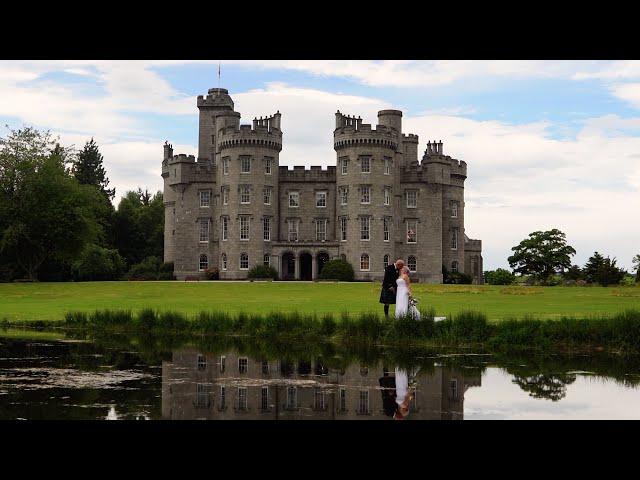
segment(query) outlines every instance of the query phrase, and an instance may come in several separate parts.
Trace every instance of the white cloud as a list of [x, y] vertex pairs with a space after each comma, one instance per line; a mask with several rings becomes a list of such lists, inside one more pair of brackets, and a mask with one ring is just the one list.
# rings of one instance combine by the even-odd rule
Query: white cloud
[[640, 83], [625, 83], [612, 86], [611, 89], [614, 96], [628, 102], [633, 106], [640, 109]]

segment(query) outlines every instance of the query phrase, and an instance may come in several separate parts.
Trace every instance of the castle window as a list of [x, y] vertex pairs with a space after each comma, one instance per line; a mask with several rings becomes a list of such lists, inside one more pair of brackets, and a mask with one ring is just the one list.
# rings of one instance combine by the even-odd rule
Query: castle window
[[263, 220], [263, 240], [266, 241], [270, 241], [271, 226], [270, 217], [264, 217]]
[[341, 187], [340, 190], [341, 201], [341, 205], [347, 205], [348, 201], [348, 188], [346, 187]]
[[238, 373], [243, 374], [247, 373], [248, 367], [248, 358], [244, 357], [240, 357], [238, 360]]
[[314, 401], [315, 405], [315, 410], [326, 410], [326, 395], [325, 391], [319, 388], [315, 389]]
[[472, 256], [472, 269], [474, 277], [478, 277], [479, 271], [479, 261], [478, 256], [474, 256], [473, 258]]
[[206, 208], [210, 207], [210, 198], [211, 192], [209, 191], [201, 191], [199, 192], [200, 200], [200, 207], [202, 208]]
[[200, 227], [199, 240], [201, 243], [205, 243], [209, 241], [209, 219], [200, 219]]
[[370, 238], [370, 217], [366, 216], [362, 216], [364, 217], [360, 217], [361, 240], [369, 240]]
[[270, 157], [266, 157], [264, 158], [265, 174], [267, 175], [271, 175], [272, 171], [272, 160], [274, 160]]
[[458, 271], [458, 262], [456, 261], [452, 261], [451, 266], [451, 270], [453, 273], [457, 273]]
[[294, 192], [289, 192], [289, 207], [292, 208], [298, 208], [300, 204], [299, 196], [299, 192], [297, 191], [292, 191]]
[[267, 267], [271, 266], [270, 265], [270, 255], [268, 254], [264, 254], [263, 257], [263, 265]]
[[346, 411], [346, 391], [345, 387], [340, 389], [339, 400], [339, 409], [342, 413]]
[[245, 387], [238, 387], [238, 410], [247, 410], [247, 388]]
[[220, 364], [220, 373], [224, 373], [226, 368], [226, 356], [221, 356], [219, 366]]
[[319, 241], [326, 241], [326, 233], [327, 219], [317, 219], [315, 223], [316, 223], [316, 240]]
[[451, 201], [451, 218], [457, 218], [458, 216], [458, 202], [456, 201]]
[[208, 267], [208, 258], [206, 254], [201, 254], [199, 258], [199, 271], [205, 271]]
[[383, 239], [386, 243], [390, 241], [390, 230], [389, 226], [390, 222], [390, 218], [388, 217], [384, 217], [383, 222]]
[[249, 204], [250, 202], [250, 187], [245, 185], [240, 187], [240, 203], [243, 204]]
[[297, 242], [298, 240], [298, 220], [296, 219], [289, 219], [288, 222], [288, 238], [290, 242]]
[[196, 400], [195, 407], [200, 408], [205, 408], [209, 406], [208, 391], [208, 387], [206, 384], [198, 383], [196, 385]]
[[458, 399], [458, 386], [457, 379], [451, 379], [450, 382], [450, 397], [453, 401]]
[[458, 246], [458, 228], [454, 228], [452, 229], [451, 242], [451, 249], [453, 250], [457, 250]]
[[368, 254], [362, 254], [360, 258], [360, 270], [363, 271], [369, 271], [370, 269], [370, 259]]
[[222, 217], [222, 240], [224, 241], [228, 240], [228, 217]]
[[392, 162], [391, 158], [387, 157], [385, 157], [384, 160], [384, 174], [386, 175], [390, 175], [391, 173], [391, 168]]
[[226, 388], [223, 386], [221, 386], [220, 389], [220, 404], [219, 408], [222, 410], [226, 408]]
[[250, 220], [248, 216], [240, 216], [240, 240], [249, 240], [249, 220]]
[[417, 220], [407, 220], [407, 243], [417, 243]]
[[341, 237], [341, 241], [346, 241], [347, 239], [347, 217], [343, 216], [344, 217], [340, 217], [340, 225]]
[[325, 208], [327, 205], [327, 192], [322, 191], [324, 192], [316, 192], [316, 207], [321, 208]]
[[229, 157], [224, 157], [222, 160], [223, 171], [223, 175], [228, 175], [229, 173], [229, 165], [230, 161]]
[[251, 169], [251, 157], [247, 156], [242, 156], [240, 157], [241, 167], [241, 173], [246, 174], [246, 173], [250, 173]]
[[340, 257], [342, 261], [346, 261], [346, 256], [345, 254], [341, 254]]
[[197, 357], [197, 366], [198, 370], [205, 370], [207, 365], [206, 357], [203, 355], [199, 354]]
[[266, 411], [269, 409], [269, 390], [268, 386], [263, 386], [261, 390], [261, 410]]
[[369, 204], [370, 202], [370, 192], [371, 188], [372, 187], [363, 185], [362, 187], [361, 185], [361, 203], [364, 204]]
[[407, 265], [409, 269], [410, 272], [416, 272], [417, 270], [417, 261], [415, 256], [412, 255], [408, 257], [407, 261]]
[[345, 157], [341, 159], [341, 173], [342, 175], [346, 175], [348, 172], [348, 157]]
[[387, 266], [389, 266], [390, 259], [390, 255], [389, 254], [385, 254], [383, 258], [383, 271], [385, 270]]
[[262, 368], [261, 368], [263, 376], [264, 375], [268, 375], [269, 373], [269, 365], [268, 361], [262, 361]]
[[360, 157], [361, 167], [361, 173], [370, 173], [371, 169], [371, 157], [369, 157], [363, 156], [365, 157]]
[[293, 409], [297, 408], [297, 387], [288, 387], [287, 390], [287, 400], [286, 404], [288, 409]]
[[407, 204], [407, 208], [416, 208], [417, 206], [417, 191], [413, 190], [408, 190], [406, 193]]
[[241, 253], [240, 258], [240, 270], [248, 270], [249, 266], [249, 261], [248, 254], [246, 253]]
[[221, 264], [222, 270], [226, 271], [227, 269], [227, 256], [224, 252], [221, 256]]
[[358, 414], [368, 414], [369, 412], [369, 391], [367, 390], [361, 390], [359, 393]]
[[271, 194], [272, 190], [271, 187], [265, 187], [263, 191], [263, 203], [266, 205], [270, 205], [271, 203]]
[[222, 187], [223, 205], [228, 205], [229, 201], [229, 188], [225, 186], [226, 187]]
[[385, 187], [384, 190], [384, 204], [385, 206], [389, 206], [390, 204], [391, 194], [391, 190], [389, 187]]

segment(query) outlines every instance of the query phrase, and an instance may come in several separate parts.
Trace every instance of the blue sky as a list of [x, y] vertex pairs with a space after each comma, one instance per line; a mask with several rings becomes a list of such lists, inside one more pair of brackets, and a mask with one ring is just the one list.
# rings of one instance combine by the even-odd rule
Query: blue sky
[[[229, 90], [244, 121], [281, 110], [284, 135], [281, 165], [335, 165], [331, 139], [335, 110], [362, 116], [366, 123], [375, 123], [377, 110], [395, 107], [404, 111], [403, 130], [420, 135], [420, 156], [428, 140], [442, 139], [447, 154], [467, 162], [469, 175], [466, 188], [466, 234], [482, 239], [486, 268], [506, 267], [510, 248], [532, 231], [560, 227], [578, 251], [574, 261], [582, 265], [595, 250], [618, 258], [619, 263], [630, 269], [632, 256], [640, 252], [640, 226], [635, 220], [640, 204], [640, 62], [612, 61], [261, 61], [222, 61], [221, 86]], [[92, 135], [101, 147], [109, 177], [119, 196], [138, 187], [161, 190], [160, 164], [164, 139], [173, 142], [175, 152], [196, 153], [198, 117], [195, 97], [218, 85], [218, 61], [0, 61], [0, 122], [14, 128], [29, 125], [52, 130], [66, 143], [81, 147]]]

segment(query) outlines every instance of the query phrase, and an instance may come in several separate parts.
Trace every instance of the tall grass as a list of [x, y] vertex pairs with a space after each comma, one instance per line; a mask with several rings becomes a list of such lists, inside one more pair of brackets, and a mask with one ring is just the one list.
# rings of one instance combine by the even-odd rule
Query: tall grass
[[175, 312], [160, 312], [145, 308], [135, 314], [127, 310], [101, 310], [90, 313], [72, 312], [65, 314], [65, 325], [69, 327], [108, 329], [116, 331], [157, 331], [187, 334], [213, 334], [250, 336], [260, 338], [292, 338], [321, 339], [364, 343], [386, 342], [410, 344], [424, 342], [446, 345], [485, 345], [495, 348], [530, 348], [545, 349], [553, 347], [606, 347], [624, 350], [640, 351], [640, 310], [630, 310], [608, 317], [578, 318], [564, 317], [558, 320], [540, 320], [529, 316], [519, 319], [511, 318], [498, 323], [489, 323], [485, 314], [474, 311], [463, 311], [441, 322], [434, 322], [434, 310], [423, 311], [419, 320], [410, 316], [387, 320], [375, 313], [360, 313], [352, 316], [344, 312], [337, 318], [330, 314], [319, 316], [312, 314], [274, 312], [267, 314], [231, 314], [224, 312], [201, 312], [194, 317]]

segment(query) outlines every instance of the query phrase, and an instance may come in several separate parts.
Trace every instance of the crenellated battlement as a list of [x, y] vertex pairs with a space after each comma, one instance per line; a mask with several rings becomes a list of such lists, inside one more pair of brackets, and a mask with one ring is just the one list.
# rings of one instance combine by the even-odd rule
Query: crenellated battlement
[[228, 93], [228, 89], [218, 88], [213, 88], [208, 90], [207, 96], [199, 95], [197, 98], [197, 108], [207, 107], [214, 108], [218, 110], [234, 110], [234, 103]]
[[292, 170], [285, 166], [279, 166], [279, 180], [282, 181], [317, 182], [336, 182], [336, 166], [328, 166], [326, 170], [319, 166], [311, 166], [309, 170], [302, 166], [294, 166]]
[[419, 136], [415, 134], [402, 134], [402, 139], [403, 143], [419, 143]]
[[232, 125], [222, 128], [218, 132], [218, 146], [220, 150], [242, 146], [253, 145], [257, 147], [268, 148], [274, 149], [278, 151], [282, 149], [281, 115], [279, 111], [268, 117], [254, 118], [253, 125], [244, 124], [238, 126]]

